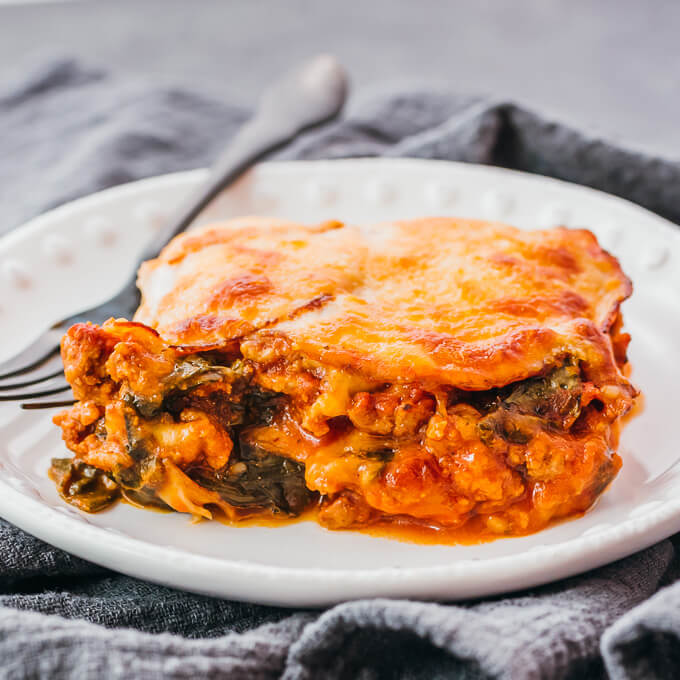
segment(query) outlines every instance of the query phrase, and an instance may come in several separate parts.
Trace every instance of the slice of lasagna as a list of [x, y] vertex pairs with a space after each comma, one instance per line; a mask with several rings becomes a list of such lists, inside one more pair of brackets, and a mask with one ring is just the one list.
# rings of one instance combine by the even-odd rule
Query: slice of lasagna
[[469, 526], [481, 536], [523, 534], [588, 508], [614, 477], [622, 463], [616, 452], [618, 420], [631, 408], [636, 392], [624, 374], [629, 336], [623, 332], [619, 305], [633, 290], [615, 258], [603, 250], [589, 231], [560, 228], [529, 232], [496, 223], [450, 218], [421, 219], [365, 227], [332, 222], [309, 226], [259, 218], [246, 218], [211, 226], [177, 237], [157, 259], [143, 264], [138, 277], [144, 299], [133, 321], [113, 318], [102, 325], [76, 324], [61, 344], [66, 373], [78, 402], [54, 418], [75, 458], [54, 460], [50, 472], [64, 498], [83, 510], [98, 511], [121, 497], [140, 506], [157, 506], [208, 518], [291, 517], [314, 507], [319, 523], [333, 529], [390, 524], [446, 528]]

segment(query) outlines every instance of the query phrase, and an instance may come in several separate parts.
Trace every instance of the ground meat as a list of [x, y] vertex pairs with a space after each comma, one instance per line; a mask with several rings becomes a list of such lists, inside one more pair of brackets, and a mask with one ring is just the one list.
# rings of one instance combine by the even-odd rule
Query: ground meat
[[378, 515], [360, 496], [349, 491], [345, 491], [331, 498], [326, 498], [319, 511], [318, 520], [321, 525], [329, 529], [344, 529], [356, 526], [364, 526], [377, 519]]
[[172, 373], [175, 367], [176, 359], [175, 353], [171, 350], [164, 351], [157, 353], [150, 351], [143, 345], [135, 341], [125, 341], [117, 344], [107, 362], [106, 367], [111, 378], [118, 383], [124, 383], [126, 388], [140, 399], [160, 405], [164, 396], [164, 382]]
[[395, 385], [379, 392], [360, 392], [355, 394], [348, 409], [347, 414], [355, 427], [368, 432], [385, 435], [391, 434], [397, 437], [414, 435], [421, 426], [433, 415], [435, 408], [435, 399], [428, 393], [419, 388], [408, 385]]
[[62, 429], [62, 437], [67, 447], [78, 454], [84, 454], [89, 450], [90, 446], [84, 443], [85, 439], [94, 433], [98, 422], [104, 413], [104, 409], [91, 401], [80, 401], [69, 409], [61, 412], [54, 417], [53, 422]]
[[224, 429], [228, 429], [244, 422], [245, 402], [243, 395], [234, 395], [230, 385], [222, 383], [211, 383], [186, 392], [175, 393], [167, 397], [163, 407], [177, 419], [184, 409], [191, 409], [204, 412], [215, 424]]
[[97, 398], [101, 403], [109, 398], [115, 387], [111, 382], [106, 367], [106, 361], [118, 340], [100, 328], [90, 324], [75, 324], [69, 330], [62, 340], [61, 350], [66, 379], [71, 384], [76, 400]]

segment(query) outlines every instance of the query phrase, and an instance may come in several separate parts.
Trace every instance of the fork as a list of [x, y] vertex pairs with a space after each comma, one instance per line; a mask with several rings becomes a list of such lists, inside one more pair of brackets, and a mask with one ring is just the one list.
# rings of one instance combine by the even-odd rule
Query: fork
[[[290, 141], [302, 131], [326, 122], [338, 115], [346, 99], [348, 84], [344, 69], [335, 58], [329, 55], [320, 55], [285, 75], [265, 90], [255, 114], [238, 132], [218, 158], [204, 183], [194, 192], [174, 219], [167, 224], [150, 246], [145, 249], [138, 263], [155, 258], [172, 238], [186, 229], [213, 198], [264, 155]], [[74, 323], [88, 321], [98, 324], [111, 317], [131, 317], [139, 305], [140, 295], [136, 285], [136, 267], [131, 277], [114, 297], [100, 305], [69, 317], [56, 324], [25, 350], [0, 366], [0, 401], [21, 401], [21, 408], [32, 409], [69, 405], [74, 401], [23, 401], [42, 399], [71, 389], [65, 380], [63, 365], [59, 356], [59, 342], [67, 328]]]

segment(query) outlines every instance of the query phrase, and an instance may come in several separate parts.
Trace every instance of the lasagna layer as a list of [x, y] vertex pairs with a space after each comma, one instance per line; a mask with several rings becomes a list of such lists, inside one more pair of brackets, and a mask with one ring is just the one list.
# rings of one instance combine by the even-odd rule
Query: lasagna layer
[[313, 506], [321, 523], [330, 528], [361, 527], [376, 523], [411, 523], [455, 529], [474, 519], [481, 532], [493, 535], [522, 534], [542, 528], [552, 520], [586, 510], [618, 472], [621, 463], [616, 451], [619, 418], [631, 408], [636, 392], [623, 374], [628, 336], [623, 333], [619, 305], [632, 291], [616, 260], [600, 248], [590, 231], [565, 229], [525, 232], [504, 225], [444, 218], [359, 227], [332, 222], [310, 227], [259, 218], [244, 218], [177, 237], [156, 260], [144, 264], [138, 277], [144, 299], [134, 321], [110, 320], [101, 327], [81, 323], [71, 328], [62, 343], [62, 356], [78, 403], [55, 418], [75, 458], [54, 461], [51, 473], [65, 499], [88, 511], [103, 509], [120, 497], [142, 506], [154, 505], [209, 518], [216, 512], [231, 520], [255, 516], [294, 516]]

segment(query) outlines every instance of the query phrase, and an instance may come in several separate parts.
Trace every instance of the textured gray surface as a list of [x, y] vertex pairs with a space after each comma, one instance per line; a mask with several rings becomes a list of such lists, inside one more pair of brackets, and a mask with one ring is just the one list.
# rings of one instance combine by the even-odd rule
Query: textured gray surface
[[673, 0], [483, 0], [450, 3], [443, 0], [373, 0], [353, 3], [324, 0], [203, 0], [128, 0], [0, 7], [0, 75], [5, 75], [41, 54], [71, 54], [133, 74], [218, 86], [231, 101], [250, 104], [264, 83], [284, 67], [320, 50], [335, 52], [348, 65], [358, 90], [398, 79], [424, 84], [438, 81], [453, 91], [511, 99], [580, 128], [592, 130], [623, 144], [677, 158], [680, 153], [680, 2]]
[[[437, 678], [601, 678], [605, 664], [614, 679], [664, 678], [677, 669], [680, 638], [678, 563], [672, 539], [612, 565], [584, 575], [522, 593], [455, 605], [370, 599], [341, 605], [323, 612], [295, 611], [213, 599], [156, 586], [110, 572], [53, 548], [0, 520], [0, 678], [107, 678], [135, 679], [216, 677], [308, 680], [342, 678], [431, 680]], [[209, 94], [129, 80], [71, 62], [51, 62], [0, 90], [0, 197], [5, 227], [16, 225], [21, 219], [74, 196], [142, 176], [208, 163], [215, 151], [214, 139], [228, 138], [243, 118], [243, 110]], [[680, 221], [680, 168], [678, 164], [624, 151], [553, 123], [524, 109], [449, 93], [422, 91], [360, 97], [344, 119], [305, 136], [281, 154], [290, 158], [372, 154], [435, 157], [499, 164], [564, 177], [620, 193]]]

